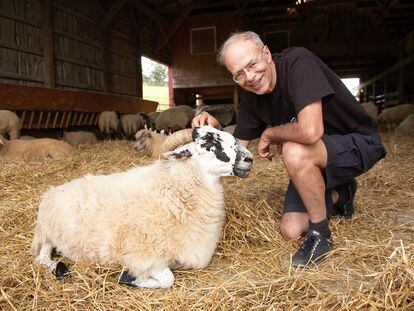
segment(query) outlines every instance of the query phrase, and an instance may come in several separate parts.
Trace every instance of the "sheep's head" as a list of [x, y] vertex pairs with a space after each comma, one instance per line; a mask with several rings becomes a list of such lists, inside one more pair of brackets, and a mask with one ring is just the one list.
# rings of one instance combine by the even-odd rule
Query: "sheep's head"
[[187, 142], [194, 141], [194, 143], [188, 144], [177, 148], [178, 140], [176, 144], [172, 144], [173, 151], [166, 152], [163, 154], [165, 158], [170, 158], [181, 159], [191, 157], [198, 159], [201, 167], [205, 170], [220, 176], [230, 176], [247, 177], [253, 163], [253, 157], [250, 151], [249, 151], [234, 138], [231, 134], [221, 131], [209, 126], [203, 126], [192, 130], [189, 129], [177, 132], [184, 136], [183, 142]]

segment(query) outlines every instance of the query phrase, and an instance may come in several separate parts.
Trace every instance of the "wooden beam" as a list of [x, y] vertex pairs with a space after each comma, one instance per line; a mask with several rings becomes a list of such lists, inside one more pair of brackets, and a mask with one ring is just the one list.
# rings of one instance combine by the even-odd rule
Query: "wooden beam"
[[364, 87], [373, 83], [378, 80], [395, 71], [406, 66], [412, 62], [414, 61], [414, 54], [410, 56], [405, 58], [400, 61], [396, 64], [392, 66], [380, 73], [376, 75], [372, 78], [369, 80], [362, 83], [358, 86], [358, 90]]
[[130, 12], [133, 23], [134, 29], [135, 29], [137, 45], [136, 66], [136, 86], [137, 96], [139, 97], [143, 97], [143, 87], [142, 66], [141, 60], [142, 52], [142, 34], [140, 30], [142, 28], [141, 26], [142, 22], [141, 18], [137, 15], [134, 8], [131, 8]]
[[43, 62], [44, 64], [45, 82], [45, 86], [50, 87], [55, 87], [54, 59], [53, 38], [52, 22], [51, 5], [51, 0], [42, 0], [42, 23], [43, 31], [42, 29], [43, 37], [43, 44], [44, 58]]
[[125, 4], [128, 0], [119, 0], [115, 2], [115, 3], [108, 11], [101, 23], [101, 26], [104, 28], [108, 27], [111, 22], [114, 18], [120, 11]]
[[150, 8], [140, 1], [136, 0], [130, 0], [129, 3], [129, 4], [137, 9], [145, 15], [158, 22], [164, 27], [168, 27], [169, 24], [167, 20], [165, 19], [155, 11]]
[[168, 41], [169, 39], [188, 16], [194, 8], [195, 9], [198, 5], [196, 4], [191, 4], [186, 7], [179, 17], [175, 20], [174, 24], [170, 27], [168, 33], [164, 36], [162, 40], [158, 45], [156, 49], [157, 53], [161, 50]]

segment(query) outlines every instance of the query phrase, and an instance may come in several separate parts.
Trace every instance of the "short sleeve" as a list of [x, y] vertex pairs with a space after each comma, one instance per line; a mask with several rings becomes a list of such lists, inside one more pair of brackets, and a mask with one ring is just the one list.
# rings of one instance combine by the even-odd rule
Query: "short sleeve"
[[292, 62], [288, 71], [288, 91], [290, 99], [294, 104], [296, 113], [298, 112], [307, 105], [317, 100], [322, 99], [327, 96], [334, 94], [334, 90], [325, 76], [324, 73], [314, 58], [307, 55], [302, 55]]
[[251, 103], [249, 106], [247, 96], [243, 96], [240, 105], [237, 117], [237, 124], [234, 132], [234, 136], [239, 139], [244, 140], [252, 140], [258, 138], [262, 133], [266, 127], [266, 124], [258, 118], [254, 112], [250, 109]]

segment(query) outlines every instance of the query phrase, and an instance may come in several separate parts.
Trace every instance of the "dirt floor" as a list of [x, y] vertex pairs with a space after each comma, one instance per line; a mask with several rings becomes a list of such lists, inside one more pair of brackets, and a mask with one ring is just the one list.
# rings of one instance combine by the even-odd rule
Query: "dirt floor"
[[391, 133], [381, 133], [388, 150], [388, 156], [366, 174], [358, 178], [359, 188], [356, 200], [357, 211], [352, 220], [336, 218], [330, 221], [335, 248], [319, 267], [297, 269], [290, 266], [291, 256], [302, 241], [286, 242], [281, 236], [278, 229], [285, 190], [288, 180], [280, 159], [271, 162], [258, 158], [254, 143], [250, 148], [256, 153], [254, 167], [247, 179], [229, 177], [223, 178], [227, 207], [227, 218], [221, 241], [209, 266], [202, 270], [194, 271], [176, 270], [173, 288], [166, 290], [153, 290], [132, 288], [115, 283], [122, 267], [108, 267], [85, 263], [70, 264], [70, 276], [63, 282], [57, 281], [53, 275], [35, 262], [29, 250], [40, 196], [49, 186], [60, 184], [87, 173], [104, 174], [122, 171], [134, 166], [152, 163], [148, 158], [138, 158], [129, 141], [101, 142], [95, 145], [81, 146], [73, 158], [53, 162], [31, 163], [0, 160], [0, 310], [384, 310], [414, 310], [414, 137], [398, 137]]

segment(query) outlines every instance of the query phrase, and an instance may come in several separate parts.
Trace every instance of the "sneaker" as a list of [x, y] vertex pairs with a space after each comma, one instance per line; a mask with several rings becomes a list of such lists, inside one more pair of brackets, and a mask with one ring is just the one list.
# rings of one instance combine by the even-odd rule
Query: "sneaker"
[[314, 230], [309, 230], [302, 245], [294, 255], [292, 259], [292, 265], [299, 267], [304, 267], [310, 264], [316, 264], [322, 260], [332, 248], [333, 244], [331, 238], [326, 238], [321, 235], [318, 231]]
[[338, 192], [339, 196], [338, 202], [333, 206], [332, 216], [338, 216], [343, 217], [346, 219], [351, 219], [354, 212], [354, 208], [353, 204], [357, 189], [357, 183], [355, 179], [352, 179], [349, 183], [338, 186], [334, 190]]

